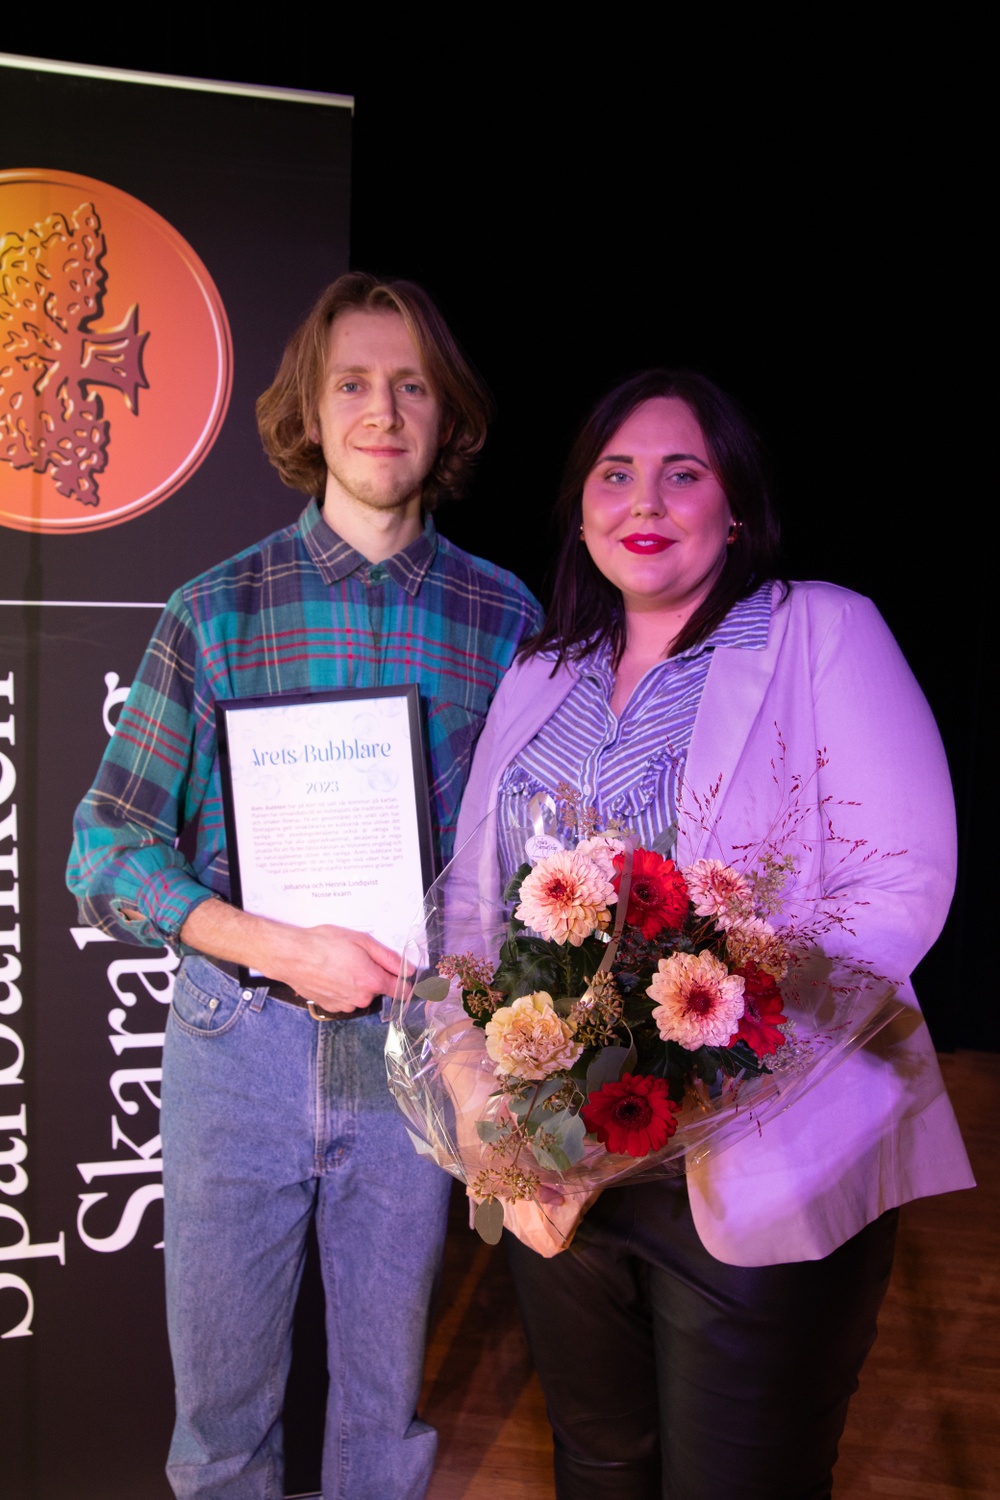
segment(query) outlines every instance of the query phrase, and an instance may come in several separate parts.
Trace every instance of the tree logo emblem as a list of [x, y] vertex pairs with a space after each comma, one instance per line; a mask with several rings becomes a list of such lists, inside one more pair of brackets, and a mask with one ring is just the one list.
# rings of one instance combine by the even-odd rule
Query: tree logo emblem
[[222, 427], [232, 386], [232, 342], [224, 307], [210, 275], [191, 247], [169, 223], [137, 199], [98, 180], [53, 171], [0, 171], [0, 524], [22, 530], [61, 533], [100, 529], [130, 520], [176, 493], [205, 458]]

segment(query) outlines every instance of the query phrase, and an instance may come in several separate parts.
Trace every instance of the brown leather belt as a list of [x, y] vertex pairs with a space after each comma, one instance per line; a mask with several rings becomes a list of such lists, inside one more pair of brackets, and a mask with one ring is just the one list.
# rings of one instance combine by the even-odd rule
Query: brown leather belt
[[263, 978], [260, 983], [264, 984], [272, 997], [286, 1003], [307, 1010], [313, 1019], [320, 1022], [349, 1019], [371, 1014], [381, 1010], [381, 998], [376, 998], [367, 1007], [345, 1012], [328, 1012], [311, 1000], [307, 1000], [286, 983]]

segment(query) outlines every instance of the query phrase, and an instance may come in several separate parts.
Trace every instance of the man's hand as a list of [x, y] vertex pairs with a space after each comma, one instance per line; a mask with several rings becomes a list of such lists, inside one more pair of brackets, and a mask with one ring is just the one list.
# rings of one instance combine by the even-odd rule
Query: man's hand
[[328, 1012], [341, 1014], [367, 1007], [378, 994], [393, 994], [402, 963], [401, 956], [367, 934], [331, 925], [300, 928], [242, 912], [215, 897], [195, 907], [179, 933], [183, 942], [208, 956], [243, 964], [287, 985]]

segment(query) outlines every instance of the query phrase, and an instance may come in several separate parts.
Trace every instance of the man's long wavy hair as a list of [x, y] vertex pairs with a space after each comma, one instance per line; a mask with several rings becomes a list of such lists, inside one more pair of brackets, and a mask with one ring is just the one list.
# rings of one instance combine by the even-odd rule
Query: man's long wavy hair
[[664, 656], [672, 656], [703, 640], [722, 620], [736, 602], [775, 575], [780, 535], [762, 443], [739, 405], [707, 378], [694, 372], [653, 369], [627, 379], [602, 398], [587, 417], [570, 451], [554, 510], [560, 541], [552, 573], [552, 601], [541, 630], [522, 646], [521, 657], [554, 652], [558, 664], [582, 657], [609, 641], [616, 669], [626, 647], [627, 628], [621, 592], [598, 570], [581, 538], [583, 488], [589, 475], [620, 426], [646, 401], [663, 397], [679, 398], [697, 418], [707, 444], [714, 472], [723, 486], [734, 519], [742, 523], [732, 544], [727, 547], [724, 566], [710, 592], [669, 647], [664, 642]]
[[444, 497], [458, 497], [468, 484], [475, 457], [482, 448], [493, 409], [489, 392], [460, 350], [437, 307], [422, 287], [404, 280], [384, 281], [366, 273], [352, 272], [341, 276], [325, 290], [287, 345], [274, 382], [257, 400], [257, 420], [265, 451], [288, 487], [322, 498], [328, 473], [320, 444], [311, 438], [326, 377], [331, 323], [345, 311], [399, 314], [413, 339], [442, 409], [441, 432], [448, 434], [422, 487], [422, 505], [429, 511]]

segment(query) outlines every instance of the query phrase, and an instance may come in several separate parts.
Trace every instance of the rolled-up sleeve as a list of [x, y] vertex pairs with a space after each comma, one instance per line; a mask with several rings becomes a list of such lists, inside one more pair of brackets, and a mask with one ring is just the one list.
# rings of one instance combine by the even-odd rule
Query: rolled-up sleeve
[[179, 594], [172, 597], [154, 633], [92, 787], [77, 808], [67, 882], [78, 902], [81, 920], [117, 938], [150, 945], [166, 944], [179, 949], [179, 933], [192, 909], [213, 894], [177, 847], [178, 834], [201, 807], [215, 755], [213, 711], [197, 684], [197, 644], [186, 605]]

